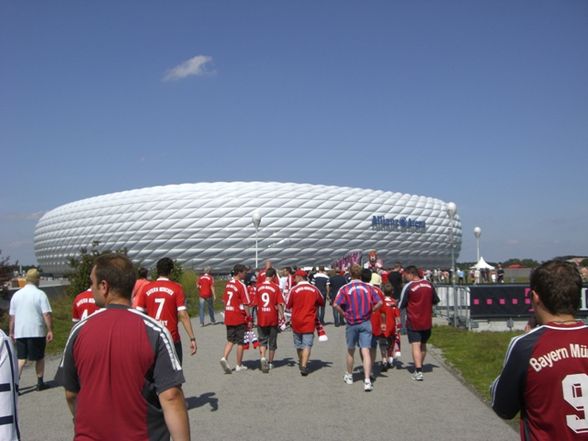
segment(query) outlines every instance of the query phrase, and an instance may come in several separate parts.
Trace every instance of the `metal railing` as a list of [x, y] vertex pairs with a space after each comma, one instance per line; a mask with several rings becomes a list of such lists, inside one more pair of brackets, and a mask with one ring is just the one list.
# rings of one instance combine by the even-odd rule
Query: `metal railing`
[[434, 310], [437, 317], [447, 318], [448, 324], [458, 327], [470, 328], [470, 309], [469, 300], [470, 298], [469, 287], [458, 285], [454, 286], [448, 285], [443, 286], [437, 286], [436, 291], [441, 301], [435, 306]]

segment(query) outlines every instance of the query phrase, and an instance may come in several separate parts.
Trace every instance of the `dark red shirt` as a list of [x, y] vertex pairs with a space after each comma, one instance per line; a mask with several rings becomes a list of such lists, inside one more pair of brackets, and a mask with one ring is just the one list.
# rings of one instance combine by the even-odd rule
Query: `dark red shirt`
[[510, 419], [521, 411], [520, 430], [522, 440], [556, 441], [588, 440], [588, 326], [581, 322], [573, 324], [562, 324], [552, 323], [536, 328], [528, 333], [512, 339], [507, 350], [503, 370], [492, 386], [492, 407], [499, 416]]
[[173, 342], [167, 329], [158, 322], [139, 312], [121, 305], [111, 305], [90, 316], [73, 327], [56, 375], [56, 381], [67, 390], [78, 393], [75, 420], [75, 441], [88, 440], [170, 440], [157, 395], [170, 388], [181, 385], [184, 381], [182, 370], [174, 350]]
[[432, 284], [426, 280], [422, 279], [412, 281], [406, 284], [403, 289], [400, 302], [400, 308], [406, 308], [407, 312], [407, 321], [406, 325], [408, 329], [418, 331], [424, 331], [432, 328], [432, 311], [433, 305], [438, 303], [439, 299]]

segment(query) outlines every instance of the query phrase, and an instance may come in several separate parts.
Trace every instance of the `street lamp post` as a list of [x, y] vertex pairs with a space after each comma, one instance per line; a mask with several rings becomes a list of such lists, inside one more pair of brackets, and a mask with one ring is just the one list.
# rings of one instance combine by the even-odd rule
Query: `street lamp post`
[[477, 258], [476, 262], [479, 262], [480, 258], [480, 244], [481, 228], [479, 227], [475, 227], [473, 231], [477, 241]]
[[258, 210], [255, 210], [252, 214], [252, 222], [255, 228], [255, 268], [257, 271], [258, 265], [258, 231], [260, 226], [261, 220], [261, 216]]
[[446, 211], [449, 217], [450, 221], [450, 235], [451, 257], [451, 282], [453, 294], [453, 325], [457, 328], [457, 292], [455, 284], [455, 251], [454, 224], [455, 216], [457, 212], [457, 207], [455, 203], [449, 202], [446, 207]]

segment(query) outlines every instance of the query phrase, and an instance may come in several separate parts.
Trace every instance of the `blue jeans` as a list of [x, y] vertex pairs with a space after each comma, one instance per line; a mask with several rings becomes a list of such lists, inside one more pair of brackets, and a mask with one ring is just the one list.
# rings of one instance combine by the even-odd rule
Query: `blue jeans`
[[206, 298], [199, 297], [199, 314], [200, 324], [204, 326], [205, 312], [205, 304], [208, 309], [209, 314], [211, 322], [214, 324], [215, 322], [213, 302], [213, 296]]
[[334, 325], [337, 326], [341, 326], [345, 324], [345, 321], [343, 316], [334, 308], [332, 308], [333, 313]]

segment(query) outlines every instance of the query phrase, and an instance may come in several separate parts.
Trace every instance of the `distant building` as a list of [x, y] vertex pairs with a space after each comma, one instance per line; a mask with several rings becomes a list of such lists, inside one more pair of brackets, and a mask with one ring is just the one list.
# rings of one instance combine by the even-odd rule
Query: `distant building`
[[[269, 259], [277, 266], [329, 264], [350, 252], [359, 250], [366, 254], [374, 248], [387, 266], [396, 261], [430, 267], [449, 266], [451, 259], [451, 222], [446, 212], [446, 202], [430, 197], [356, 188], [303, 184], [267, 182], [217, 182], [159, 186], [115, 193], [85, 199], [58, 207], [46, 213], [38, 222], [35, 232], [35, 251], [38, 262], [45, 272], [60, 274], [68, 271], [68, 257], [77, 256], [82, 247], [88, 248], [97, 240], [101, 249], [127, 249], [129, 257], [143, 266], [152, 266], [160, 257], [169, 256], [182, 262], [185, 267], [202, 268], [209, 265], [216, 271], [228, 271], [236, 263], [254, 264], [255, 248], [255, 229], [252, 222], [252, 214], [256, 209], [262, 217], [257, 236], [259, 262]], [[461, 247], [461, 221], [456, 216], [453, 235], [457, 258]]]

